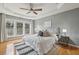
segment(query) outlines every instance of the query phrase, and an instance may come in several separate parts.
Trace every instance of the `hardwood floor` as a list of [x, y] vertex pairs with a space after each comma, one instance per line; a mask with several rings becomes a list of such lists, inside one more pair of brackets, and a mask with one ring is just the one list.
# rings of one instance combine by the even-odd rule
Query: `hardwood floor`
[[[76, 47], [72, 48], [68, 46], [64, 47], [63, 46], [55, 45], [54, 48], [53, 48], [46, 54], [49, 55], [79, 55], [79, 48], [74, 48]], [[9, 41], [1, 43], [0, 44], [0, 55], [4, 55], [6, 51], [6, 46], [10, 44], [15, 43], [22, 41], [22, 40], [21, 36], [20, 38], [14, 38], [14, 40]], [[12, 37], [12, 39], [13, 39], [13, 38]]]
[[48, 55], [79, 55], [79, 48], [73, 48], [69, 47], [65, 46], [67, 47], [61, 47], [63, 46], [56, 45], [55, 47], [50, 50], [47, 54]]
[[12, 40], [0, 43], [0, 55], [4, 55], [6, 51], [6, 46], [10, 44], [15, 43], [22, 41], [22, 38], [20, 37], [15, 37], [17, 38], [10, 38], [14, 40]]
[[58, 49], [60, 55], [79, 55], [79, 47], [74, 46], [70, 45], [63, 45], [65, 46], [60, 46]]

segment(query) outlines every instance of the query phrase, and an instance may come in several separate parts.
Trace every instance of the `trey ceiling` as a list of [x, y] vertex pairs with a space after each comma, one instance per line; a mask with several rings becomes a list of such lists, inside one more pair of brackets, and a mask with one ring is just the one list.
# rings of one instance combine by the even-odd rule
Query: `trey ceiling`
[[33, 10], [34, 9], [42, 8], [42, 11], [35, 11], [39, 14], [37, 15], [36, 15], [32, 12], [28, 14], [25, 14], [29, 11], [27, 10], [22, 10], [19, 8], [25, 8], [30, 9], [30, 7], [29, 3], [3, 3], [5, 4], [1, 3], [0, 4], [0, 13], [3, 13], [16, 16], [25, 18], [35, 20], [45, 17], [56, 14], [66, 11], [77, 8], [79, 8], [79, 4], [77, 3], [32, 3]]

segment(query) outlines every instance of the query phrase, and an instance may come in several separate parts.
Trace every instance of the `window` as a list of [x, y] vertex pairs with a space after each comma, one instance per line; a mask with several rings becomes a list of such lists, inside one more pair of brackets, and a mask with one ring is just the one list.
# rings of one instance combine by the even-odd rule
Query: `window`
[[23, 23], [17, 23], [17, 33], [18, 35], [22, 35], [23, 33]]
[[14, 34], [13, 30], [14, 26], [14, 23], [12, 22], [7, 21], [6, 24], [7, 34], [8, 36], [12, 36]]
[[30, 28], [29, 29], [30, 25], [29, 24], [25, 24], [25, 34], [29, 34]]

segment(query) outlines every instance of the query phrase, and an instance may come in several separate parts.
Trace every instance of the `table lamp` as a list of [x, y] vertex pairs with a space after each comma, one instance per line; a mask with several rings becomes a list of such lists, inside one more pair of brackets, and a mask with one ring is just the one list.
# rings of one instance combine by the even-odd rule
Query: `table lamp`
[[66, 36], [67, 30], [68, 29], [63, 29], [62, 31], [64, 35], [65, 36]]

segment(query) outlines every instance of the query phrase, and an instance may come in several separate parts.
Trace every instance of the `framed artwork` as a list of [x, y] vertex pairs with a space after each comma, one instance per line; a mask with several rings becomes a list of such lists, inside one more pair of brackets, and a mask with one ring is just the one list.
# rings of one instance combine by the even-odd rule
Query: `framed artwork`
[[51, 28], [51, 20], [49, 21], [44, 22], [44, 26], [46, 30], [47, 29]]

